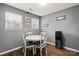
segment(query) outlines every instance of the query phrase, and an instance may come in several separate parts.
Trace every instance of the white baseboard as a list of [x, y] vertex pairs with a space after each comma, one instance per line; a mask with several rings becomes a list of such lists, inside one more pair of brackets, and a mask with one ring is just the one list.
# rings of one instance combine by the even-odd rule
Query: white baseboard
[[48, 44], [55, 45], [54, 43], [48, 42], [47, 41]]
[[[64, 47], [64, 48], [72, 51], [79, 52], [79, 50], [67, 47]], [[47, 41], [48, 44], [55, 45], [54, 43], [48, 42]]]
[[67, 47], [64, 47], [64, 48], [72, 51], [79, 52], [79, 50]]
[[21, 45], [20, 47], [14, 48], [13, 49], [2, 52], [0, 54], [1, 55], [14, 51], [19, 49], [23, 47]]

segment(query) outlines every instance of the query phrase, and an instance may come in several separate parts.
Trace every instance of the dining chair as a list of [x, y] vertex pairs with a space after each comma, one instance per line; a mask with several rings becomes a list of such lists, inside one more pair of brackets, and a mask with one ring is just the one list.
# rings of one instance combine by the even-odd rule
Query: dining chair
[[[34, 33], [30, 32], [27, 32], [26, 35], [26, 37], [32, 35]], [[32, 43], [33, 45], [33, 41], [27, 41], [27, 43], [31, 45]]]
[[40, 55], [42, 56], [43, 47], [44, 49], [45, 47], [45, 52], [47, 56], [47, 49], [46, 45], [47, 41], [46, 33], [43, 34], [45, 35], [41, 35], [41, 40], [39, 41], [35, 44], [35, 51], [37, 47], [38, 48], [40, 49]]
[[22, 33], [23, 38], [24, 48], [24, 56], [26, 56], [27, 48], [32, 48], [33, 50], [33, 56], [34, 54], [34, 45], [28, 43], [26, 38], [24, 37], [27, 37], [23, 34]]

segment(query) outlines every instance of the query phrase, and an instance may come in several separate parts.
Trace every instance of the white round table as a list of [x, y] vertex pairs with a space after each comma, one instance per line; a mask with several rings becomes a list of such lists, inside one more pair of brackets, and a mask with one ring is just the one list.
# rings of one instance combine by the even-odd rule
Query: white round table
[[[33, 41], [34, 44], [36, 41], [40, 41], [41, 39], [41, 41], [46, 37], [42, 37], [42, 35], [29, 35], [31, 36], [27, 36], [26, 39], [28, 41]], [[36, 49], [34, 52], [34, 54], [36, 54]], [[33, 48], [35, 49], [35, 47]]]
[[40, 35], [29, 35], [31, 36], [27, 36], [26, 39], [26, 40], [31, 41], [39, 41], [45, 38]]

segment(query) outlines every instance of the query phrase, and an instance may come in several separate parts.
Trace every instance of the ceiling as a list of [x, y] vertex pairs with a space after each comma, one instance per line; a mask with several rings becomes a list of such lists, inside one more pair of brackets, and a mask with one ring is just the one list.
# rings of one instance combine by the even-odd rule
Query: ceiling
[[[47, 5], [43, 6], [42, 6], [38, 3], [6, 3], [6, 4], [11, 6], [14, 7], [18, 8], [27, 12], [27, 11], [34, 14], [39, 16], [43, 16], [51, 13], [59, 11], [64, 9], [69, 8], [73, 6], [79, 5], [78, 3], [48, 3]], [[28, 9], [31, 8], [30, 10]]]

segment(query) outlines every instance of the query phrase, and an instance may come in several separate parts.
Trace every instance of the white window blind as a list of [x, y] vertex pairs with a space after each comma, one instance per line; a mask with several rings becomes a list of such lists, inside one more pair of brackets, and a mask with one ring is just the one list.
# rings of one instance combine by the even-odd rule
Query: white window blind
[[31, 29], [36, 30], [40, 29], [39, 28], [39, 19], [33, 18], [31, 18]]
[[5, 13], [5, 29], [8, 30], [21, 30], [22, 28], [22, 15], [11, 12], [7, 11]]

